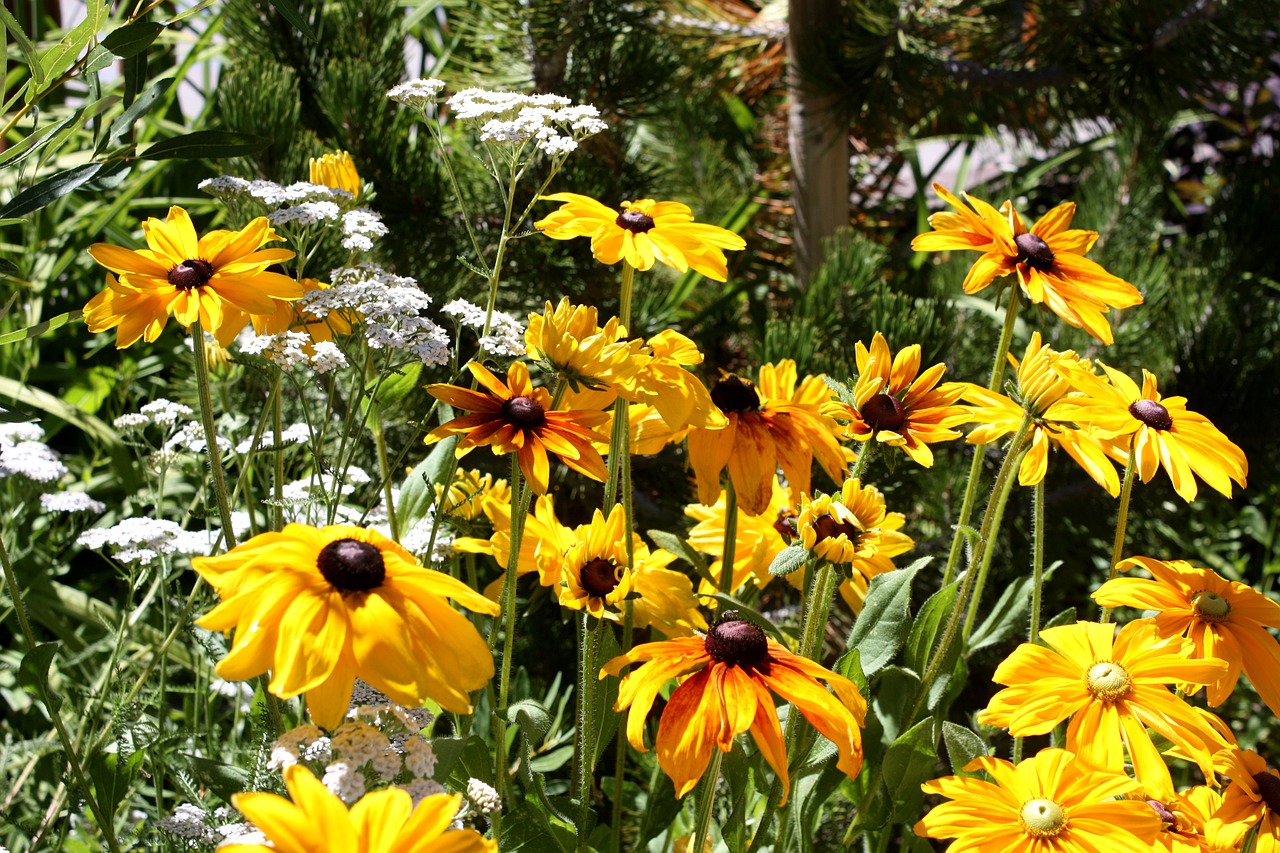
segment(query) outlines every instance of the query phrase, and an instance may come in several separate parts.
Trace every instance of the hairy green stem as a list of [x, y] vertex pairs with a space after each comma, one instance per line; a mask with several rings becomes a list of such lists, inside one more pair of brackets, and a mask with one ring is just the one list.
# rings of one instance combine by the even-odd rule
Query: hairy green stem
[[236, 544], [228, 495], [216, 433], [207, 356], [204, 347], [204, 332], [198, 319], [192, 326], [193, 350], [201, 420], [206, 442], [216, 500], [222, 524], [222, 537], [227, 550], [235, 548]]
[[[1029, 618], [1028, 643], [1035, 644], [1039, 638], [1042, 602], [1043, 582], [1045, 504], [1045, 488], [1043, 478], [1033, 488], [1033, 548], [1032, 568], [1033, 584]], [[1013, 742], [1012, 759], [1015, 764], [1022, 760], [1024, 737], [1015, 737]]]
[[725, 529], [722, 552], [722, 564], [719, 591], [726, 595], [732, 594], [733, 588], [734, 564], [736, 556], [736, 543], [738, 515], [736, 490], [731, 477], [726, 480], [725, 495], [725, 518], [724, 525]]
[[580, 853], [586, 853], [589, 849], [589, 830], [595, 747], [591, 729], [595, 715], [594, 707], [598, 680], [595, 676], [598, 660], [598, 651], [602, 641], [604, 618], [597, 618], [593, 627], [591, 615], [584, 609], [582, 613], [579, 637], [578, 722], [574, 755], [575, 770], [574, 775], [579, 803], [577, 834], [577, 848]]
[[[1131, 445], [1124, 473], [1119, 501], [1116, 529], [1109, 567], [1108, 580], [1114, 579], [1118, 574], [1118, 568], [1123, 552], [1127, 528], [1127, 521], [1133, 483], [1135, 476], [1134, 452]], [[1112, 609], [1103, 607], [1101, 611], [1100, 622], [1109, 623], [1112, 617]]]
[[[997, 481], [997, 490], [992, 492], [996, 502], [994, 508], [993, 522], [987, 533], [987, 539], [980, 538], [978, 544], [978, 572], [968, 604], [968, 608], [961, 637], [962, 646], [967, 645], [982, 602], [982, 595], [995, 551], [993, 540], [996, 534], [996, 530], [1004, 516], [1008, 499], [1016, 479], [1011, 475]], [[1010, 472], [1019, 465], [1023, 452], [1021, 446], [1011, 445], [1005, 461], [1011, 461], [1009, 468]], [[988, 519], [984, 515], [984, 529]]]

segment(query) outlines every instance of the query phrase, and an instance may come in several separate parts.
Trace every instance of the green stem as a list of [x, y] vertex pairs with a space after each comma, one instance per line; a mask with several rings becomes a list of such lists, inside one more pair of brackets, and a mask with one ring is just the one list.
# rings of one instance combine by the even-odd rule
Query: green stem
[[722, 552], [722, 565], [719, 591], [726, 595], [732, 594], [738, 517], [736, 490], [731, 477], [726, 480], [725, 495], [725, 529]]
[[[967, 645], [971, 632], [981, 605], [982, 596], [992, 560], [996, 549], [992, 540], [996, 534], [996, 530], [1004, 516], [1008, 499], [1015, 481], [1014, 476], [1007, 476], [997, 483], [1000, 491], [993, 493], [996, 499], [992, 524], [986, 535], [987, 539], [980, 538], [978, 545], [980, 558], [976, 581], [970, 599], [961, 639], [962, 645]], [[1010, 471], [1017, 467], [1022, 457], [1022, 451], [1011, 445], [1007, 461], [1012, 460]], [[988, 519], [984, 515], [984, 530]]]
[[275, 433], [273, 453], [274, 465], [274, 492], [275, 504], [272, 508], [272, 530], [278, 531], [284, 528], [284, 497], [283, 493], [284, 481], [284, 451], [283, 438], [282, 397], [280, 386], [282, 370], [276, 367], [272, 380], [272, 406], [273, 428]]
[[[614, 836], [614, 851], [621, 851], [622, 847], [621, 833], [623, 805], [622, 801], [624, 790], [624, 776], [626, 768], [627, 749], [623, 734], [627, 727], [628, 708], [622, 712], [615, 744], [614, 780], [612, 801], [611, 826]], [[621, 648], [621, 653], [626, 654], [632, 647], [634, 622], [633, 601], [627, 599], [624, 604], [624, 615]]]
[[849, 477], [860, 481], [871, 458], [874, 454], [877, 444], [873, 436], [871, 441], [866, 442], [863, 447], [857, 458], [851, 467]]
[[626, 335], [631, 336], [631, 323], [633, 286], [636, 269], [624, 260], [620, 288], [619, 321], [624, 330]]
[[711, 762], [703, 778], [703, 784], [699, 795], [693, 845], [688, 849], [701, 853], [705, 848], [706, 841], [709, 836], [710, 823], [717, 789], [723, 754], [717, 746], [712, 752]]
[[394, 495], [387, 443], [381, 413], [376, 409], [377, 403], [370, 402], [375, 411], [371, 411], [370, 426], [374, 435], [379, 472], [383, 485], [383, 496], [386, 507], [392, 539], [399, 541], [400, 535], [397, 515], [395, 510]]
[[[944, 587], [953, 580], [965, 539], [962, 529], [968, 526], [977, 497], [978, 486], [980, 481], [984, 456], [982, 447], [976, 447], [965, 491], [956, 524], [956, 528], [942, 581]], [[993, 361], [988, 390], [998, 393], [1002, 384], [1018, 312], [1020, 291], [1015, 282], [1010, 288], [1010, 297], [1000, 338]]]
[[[1126, 464], [1121, 489], [1115, 535], [1113, 545], [1108, 576], [1108, 580], [1114, 579], [1118, 574], [1118, 566], [1122, 557], [1127, 527], [1127, 520], [1133, 483], [1135, 477], [1134, 454], [1131, 446]], [[1103, 607], [1101, 611], [1100, 621], [1108, 624], [1111, 620], [1112, 609]]]
[[574, 757], [577, 792], [579, 803], [577, 834], [577, 848], [580, 853], [586, 853], [589, 849], [589, 824], [592, 811], [591, 800], [595, 747], [591, 733], [594, 716], [594, 704], [597, 680], [595, 673], [597, 666], [598, 652], [602, 639], [604, 618], [597, 618], [594, 628], [591, 624], [592, 617], [585, 609], [581, 615], [579, 650], [578, 719]]
[[[42, 677], [36, 681], [36, 691], [57, 732], [74, 779], [97, 822], [107, 847], [114, 853], [119, 853], [120, 848], [114, 834], [114, 826], [109, 816], [105, 814], [94, 795], [62, 718], [58, 707], [51, 703], [47, 683]], [[7, 551], [0, 536], [0, 563], [22, 634], [30, 654], [38, 645], [27, 615], [25, 604]], [[197, 350], [201, 343], [198, 338]]]
[[210, 379], [202, 327], [198, 319], [192, 326], [193, 348], [201, 420], [206, 442], [216, 500], [222, 524], [222, 538], [228, 550], [235, 548], [236, 544], [227, 490], [215, 428]]
[[[1039, 637], [1042, 601], [1044, 540], [1045, 508], [1045, 489], [1043, 478], [1033, 488], [1033, 557], [1032, 561], [1033, 577], [1032, 599], [1029, 619], [1028, 642], [1035, 645]], [[1022, 761], [1024, 737], [1015, 737], [1013, 742], [1012, 759], [1015, 764]]]

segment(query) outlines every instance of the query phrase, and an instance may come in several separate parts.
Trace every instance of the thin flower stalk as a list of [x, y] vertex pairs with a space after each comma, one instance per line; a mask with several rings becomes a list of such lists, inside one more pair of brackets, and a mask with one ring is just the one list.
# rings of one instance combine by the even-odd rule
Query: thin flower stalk
[[703, 851], [709, 838], [711, 815], [714, 808], [715, 797], [718, 786], [723, 753], [718, 750], [714, 750], [697, 802], [697, 811], [693, 843], [688, 850]]
[[[1127, 519], [1136, 467], [1134, 461], [1136, 454], [1129, 453], [1122, 481], [1117, 514], [1116, 529], [1109, 566], [1108, 581], [1113, 580], [1117, 577], [1123, 552], [1127, 528]], [[1112, 608], [1104, 607], [1101, 609], [1100, 622], [1109, 623], [1112, 618]]]
[[227, 490], [215, 427], [209, 370], [205, 348], [201, 345], [203, 334], [201, 323], [197, 318], [192, 327], [193, 340], [197, 342], [193, 348], [195, 371], [202, 427], [204, 432], [216, 502], [222, 525], [221, 535], [224, 546], [228, 550], [237, 547]]
[[733, 572], [736, 548], [737, 534], [738, 510], [736, 490], [732, 478], [726, 478], [725, 485], [725, 527], [722, 551], [722, 569], [719, 581], [719, 592], [725, 595], [730, 595], [733, 591]]
[[[1043, 586], [1044, 529], [1045, 519], [1045, 488], [1043, 479], [1033, 486], [1033, 522], [1032, 573], [1033, 583], [1029, 617], [1028, 642], [1035, 645], [1039, 639]], [[1022, 760], [1024, 737], [1015, 737], [1013, 742], [1012, 759], [1015, 764]]]
[[595, 703], [598, 679], [592, 677], [598, 667], [598, 651], [602, 641], [605, 619], [597, 618], [593, 628], [591, 615], [585, 608], [580, 615], [578, 654], [579, 671], [577, 688], [578, 698], [578, 721], [574, 754], [574, 776], [579, 804], [577, 832], [577, 849], [582, 853], [589, 851], [590, 818], [592, 813], [591, 798], [595, 748], [592, 736]]

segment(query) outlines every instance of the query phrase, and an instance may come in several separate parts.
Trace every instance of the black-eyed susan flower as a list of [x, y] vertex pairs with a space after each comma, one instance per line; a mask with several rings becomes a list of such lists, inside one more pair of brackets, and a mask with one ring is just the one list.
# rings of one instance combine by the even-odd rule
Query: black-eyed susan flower
[[[734, 592], [750, 581], [761, 589], [773, 579], [768, 570], [776, 556], [797, 537], [796, 519], [798, 515], [787, 490], [774, 478], [770, 501], [764, 512], [752, 517], [738, 508], [735, 531], [734, 563], [730, 592]], [[684, 514], [698, 521], [687, 533], [687, 540], [694, 549], [715, 558], [709, 567], [709, 574], [714, 579], [722, 576], [727, 506], [727, 495], [723, 490], [714, 505], [690, 504], [685, 507]], [[699, 589], [704, 594], [719, 591], [704, 578]]]
[[812, 464], [815, 456], [823, 469], [838, 483], [843, 479], [846, 456], [837, 439], [840, 427], [819, 410], [831, 394], [820, 377], [807, 377], [798, 383], [795, 361], [787, 359], [761, 366], [758, 385], [733, 374], [723, 374], [710, 391], [711, 399], [728, 420], [724, 429], [692, 428], [688, 435], [689, 458], [695, 473], [699, 503], [714, 504], [721, 490], [720, 475], [727, 466], [741, 509], [751, 515], [758, 515], [768, 509], [777, 468], [781, 466], [795, 500], [810, 490]]
[[1206, 836], [1218, 842], [1229, 841], [1231, 849], [1238, 849], [1249, 829], [1257, 827], [1254, 853], [1280, 853], [1280, 773], [1270, 767], [1258, 753], [1233, 746], [1220, 752], [1215, 758], [1217, 769], [1231, 780], [1223, 795], [1221, 806], [1215, 811], [1205, 826]]
[[998, 278], [1015, 272], [1021, 289], [1032, 303], [1044, 305], [1071, 326], [1081, 328], [1104, 343], [1111, 344], [1114, 338], [1106, 316], [1112, 308], [1127, 308], [1143, 302], [1140, 292], [1130, 283], [1107, 272], [1101, 266], [1084, 257], [1097, 241], [1098, 232], [1069, 228], [1077, 206], [1065, 202], [1046, 213], [1029, 230], [1009, 201], [998, 211], [986, 202], [964, 193], [966, 204], [937, 183], [932, 188], [956, 211], [934, 213], [929, 219], [934, 231], [916, 236], [911, 246], [917, 251], [973, 250], [983, 253], [966, 276], [963, 286], [965, 293], [977, 293]]
[[466, 617], [449, 607], [448, 598], [475, 612], [497, 616], [499, 607], [451, 576], [421, 567], [407, 550], [374, 531], [342, 524], [318, 528], [292, 523], [282, 531], [260, 534], [221, 556], [192, 559], [193, 568], [218, 592], [222, 603], [196, 622], [205, 629], [234, 633], [231, 650], [215, 667], [219, 676], [229, 681], [247, 680], [270, 670], [269, 692], [285, 699], [305, 693], [310, 714], [319, 726], [334, 728], [343, 720], [357, 676], [400, 704], [416, 708], [429, 698], [455, 713], [470, 713], [469, 691], [481, 688], [493, 676], [493, 661], [486, 643]]
[[571, 609], [584, 611], [597, 618], [605, 618], [607, 611], [616, 611], [633, 590], [633, 579], [625, 541], [625, 512], [619, 503], [613, 507], [608, 517], [596, 508], [591, 522], [576, 529], [573, 541], [563, 554], [539, 552], [538, 562], [559, 562], [561, 582], [558, 592], [560, 604]]
[[[847, 479], [838, 494], [820, 496], [802, 503], [796, 523], [800, 540], [806, 549], [842, 569], [841, 595], [853, 611], [860, 612], [871, 578], [894, 569], [892, 558], [905, 553], [914, 546], [914, 540], [899, 531], [905, 522], [904, 514], [887, 512], [883, 495], [872, 485], [863, 486], [858, 479]], [[803, 572], [796, 572], [786, 576], [798, 585], [802, 583]]]
[[1160, 828], [1160, 818], [1145, 802], [1119, 798], [1141, 789], [1138, 783], [1121, 774], [1096, 771], [1063, 749], [1046, 749], [1016, 765], [993, 757], [977, 757], [963, 768], [968, 772], [984, 771], [992, 780], [966, 776], [949, 776], [924, 783], [924, 792], [948, 799], [932, 808], [913, 828], [917, 836], [956, 839], [948, 849], [954, 853], [987, 853], [1125, 853], [1151, 849]]
[[691, 268], [712, 279], [724, 282], [727, 277], [727, 263], [723, 250], [742, 250], [746, 242], [734, 233], [718, 226], [695, 222], [690, 208], [677, 202], [644, 199], [621, 203], [622, 211], [614, 210], [587, 196], [564, 192], [543, 196], [543, 200], [564, 202], [561, 208], [535, 223], [535, 227], [548, 236], [560, 240], [589, 236], [594, 257], [603, 264], [612, 265], [624, 260], [637, 270], [647, 271], [658, 261], [683, 273]]
[[1155, 376], [1144, 369], [1141, 388], [1125, 374], [1101, 364], [1106, 375], [1105, 379], [1087, 370], [1069, 370], [1068, 375], [1078, 393], [1063, 398], [1046, 411], [1046, 419], [1072, 421], [1094, 431], [1108, 455], [1125, 465], [1133, 453], [1135, 470], [1144, 484], [1149, 482], [1161, 466], [1166, 471], [1177, 494], [1190, 503], [1198, 493], [1196, 476], [1228, 498], [1232, 495], [1232, 481], [1244, 488], [1249, 467], [1243, 452], [1205, 417], [1186, 408], [1186, 397], [1161, 397]]
[[633, 534], [633, 564], [632, 569], [633, 589], [638, 597], [633, 600], [634, 625], [638, 628], [649, 628], [668, 638], [692, 636], [695, 631], [705, 631], [708, 626], [705, 618], [700, 611], [690, 578], [684, 573], [667, 568], [677, 557], [663, 549], [651, 549], [638, 534]]
[[996, 670], [992, 681], [1008, 686], [996, 694], [979, 717], [981, 723], [1008, 728], [1013, 736], [1047, 735], [1057, 724], [1070, 717], [1065, 748], [1076, 753], [1081, 766], [1117, 774], [1123, 772], [1125, 752], [1130, 756], [1135, 775], [1149, 793], [1161, 795], [1174, 790], [1168, 768], [1147, 732], [1158, 733], [1197, 763], [1207, 775], [1212, 774], [1212, 755], [1227, 744], [1204, 718], [1166, 687], [1170, 684], [1206, 685], [1218, 680], [1228, 667], [1224, 660], [1192, 660], [1190, 642], [1180, 637], [1159, 637], [1151, 624], [1130, 623], [1117, 634], [1112, 624], [1083, 622], [1042, 630], [1039, 638], [1047, 647], [1023, 642]]
[[362, 189], [362, 182], [351, 156], [347, 151], [339, 151], [326, 154], [319, 158], [311, 158], [309, 164], [309, 178], [311, 183], [351, 192], [353, 199], [359, 197]]
[[1043, 344], [1039, 332], [1034, 332], [1020, 363], [1010, 356], [1017, 372], [1015, 399], [966, 382], [961, 399], [970, 403], [971, 420], [978, 425], [968, 434], [967, 443], [988, 444], [1018, 430], [1025, 415], [1031, 413], [1030, 443], [1019, 469], [1019, 484], [1028, 487], [1042, 482], [1047, 472], [1050, 447], [1059, 447], [1114, 498], [1120, 492], [1120, 483], [1116, 468], [1093, 433], [1069, 421], [1051, 420], [1046, 414], [1052, 405], [1073, 392], [1067, 376], [1070, 371], [1091, 369], [1072, 351], [1058, 352]]
[[470, 829], [452, 829], [452, 823], [462, 800], [461, 795], [438, 794], [425, 797], [415, 806], [409, 792], [395, 786], [365, 795], [349, 809], [304, 767], [296, 764], [284, 770], [284, 781], [291, 800], [266, 791], [234, 794], [231, 802], [262, 834], [270, 844], [223, 844], [224, 853], [308, 853], [320, 849], [335, 853], [497, 853], [497, 843]]
[[906, 347], [893, 356], [883, 335], [877, 331], [869, 349], [861, 341], [854, 346], [858, 377], [853, 391], [855, 406], [836, 400], [826, 401], [821, 408], [822, 414], [847, 424], [846, 436], [862, 442], [874, 439], [890, 446], [901, 448], [913, 461], [925, 467], [932, 467], [933, 457], [929, 444], [961, 437], [961, 433], [951, 428], [969, 420], [968, 410], [956, 404], [964, 388], [960, 383], [938, 384], [945, 373], [945, 364], [938, 363], [921, 373], [921, 347], [917, 344]]
[[293, 252], [283, 248], [261, 249], [265, 243], [279, 240], [266, 217], [256, 218], [240, 231], [215, 230], [199, 238], [185, 209], [173, 205], [166, 220], [150, 218], [142, 225], [148, 249], [132, 250], [106, 243], [95, 244], [88, 250], [93, 259], [120, 277], [85, 307], [86, 322], [94, 333], [123, 325], [129, 333], [118, 332], [117, 345], [131, 337], [130, 344], [144, 334], [153, 341], [171, 313], [185, 328], [197, 322], [226, 346], [242, 328], [245, 315], [271, 315], [276, 309], [275, 300], [291, 300], [303, 295], [301, 285], [286, 276], [266, 270], [270, 266], [295, 257]]
[[551, 394], [544, 388], [533, 388], [527, 366], [520, 361], [510, 364], [505, 384], [479, 363], [471, 362], [466, 366], [483, 389], [476, 390], [440, 383], [426, 386], [428, 393], [440, 400], [470, 413], [453, 419], [433, 430], [425, 440], [428, 445], [451, 435], [461, 436], [454, 453], [459, 459], [478, 446], [490, 446], [495, 456], [515, 452], [524, 475], [537, 494], [545, 494], [548, 487], [549, 469], [548, 450], [571, 468], [602, 483], [607, 477], [607, 467], [591, 442], [597, 438], [592, 429], [608, 421], [608, 415], [598, 411], [553, 411]]
[[1183, 560], [1165, 561], [1139, 556], [1121, 562], [1120, 570], [1140, 566], [1153, 575], [1151, 579], [1127, 577], [1108, 580], [1092, 596], [1103, 607], [1129, 606], [1158, 613], [1151, 621], [1161, 636], [1182, 636], [1191, 640], [1195, 659], [1216, 658], [1227, 661], [1228, 670], [1206, 687], [1209, 705], [1222, 705], [1235, 688], [1242, 669], [1272, 712], [1280, 715], [1280, 645], [1267, 628], [1280, 628], [1280, 605], [1243, 583], [1228, 581], [1209, 568], [1195, 567]]
[[[537, 498], [533, 512], [526, 515], [517, 564], [517, 578], [533, 572], [538, 572], [540, 585], [554, 587], [560, 585], [562, 564], [557, 560], [538, 561], [538, 553], [563, 555], [574, 541], [574, 531], [558, 520], [551, 495], [542, 495]], [[511, 517], [509, 501], [502, 503], [491, 501], [486, 504], [485, 511], [493, 526], [492, 535], [487, 539], [473, 538], [460, 538], [454, 541], [453, 548], [466, 553], [478, 553], [491, 555], [505, 571], [484, 589], [484, 594], [492, 600], [497, 600], [506, 578], [505, 567], [509, 565]]]
[[531, 314], [524, 334], [529, 357], [542, 363], [548, 371], [563, 376], [575, 392], [582, 387], [594, 390], [614, 390], [618, 380], [634, 374], [642, 345], [640, 340], [628, 341], [617, 317], [609, 319], [604, 326], [599, 325], [598, 312], [594, 306], [573, 305], [566, 296], [555, 307], [548, 300], [544, 312]]
[[660, 690], [669, 680], [689, 674], [674, 691], [661, 715], [656, 742], [658, 764], [673, 781], [677, 797], [682, 797], [695, 786], [709, 764], [713, 747], [728, 753], [737, 735], [749, 731], [761, 753], [782, 781], [785, 798], [789, 785], [785, 747], [771, 692], [789, 701], [839, 752], [837, 768], [853, 779], [862, 767], [861, 727], [865, 724], [866, 702], [851, 681], [791, 652], [771, 639], [757, 626], [729, 610], [705, 636], [642, 644], [606, 663], [599, 676], [615, 675], [627, 664], [646, 661], [621, 679], [615, 710], [632, 709], [627, 722], [627, 739], [637, 750], [644, 751], [644, 723]]

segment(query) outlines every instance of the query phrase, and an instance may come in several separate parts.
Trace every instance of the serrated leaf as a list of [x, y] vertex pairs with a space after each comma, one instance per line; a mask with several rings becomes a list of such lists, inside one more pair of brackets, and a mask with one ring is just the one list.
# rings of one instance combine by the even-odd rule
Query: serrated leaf
[[769, 566], [769, 572], [772, 576], [779, 577], [788, 575], [803, 568], [809, 557], [809, 551], [797, 542], [787, 546], [779, 552]]
[[76, 189], [94, 178], [105, 166], [101, 163], [88, 163], [68, 169], [50, 176], [14, 196], [0, 211], [0, 219], [23, 216], [40, 209]]
[[18, 684], [46, 702], [50, 714], [56, 714], [62, 703], [62, 697], [53, 691], [49, 684], [48, 677], [50, 667], [60, 645], [57, 641], [37, 645], [23, 656], [20, 663], [17, 676]]
[[225, 131], [201, 130], [157, 142], [138, 156], [142, 159], [151, 160], [208, 158], [213, 159], [242, 156], [258, 152], [270, 144], [271, 140], [242, 133]]
[[918, 815], [923, 796], [920, 785], [933, 777], [937, 758], [935, 745], [936, 740], [933, 728], [935, 721], [931, 718], [922, 721], [900, 736], [886, 751], [883, 766], [883, 776], [891, 804], [890, 821], [905, 822], [913, 821]]
[[127, 59], [146, 50], [166, 28], [164, 24], [150, 21], [139, 20], [118, 28], [103, 38], [100, 44], [117, 57]]
[[248, 790], [252, 783], [252, 774], [243, 768], [204, 757], [190, 754], [182, 754], [187, 762], [192, 776], [203, 785], [208, 787], [223, 800], [229, 801], [232, 794]]
[[294, 27], [306, 38], [312, 42], [319, 43], [319, 39], [310, 25], [302, 15], [297, 5], [291, 0], [270, 0], [272, 6]]
[[949, 721], [944, 721], [942, 725], [942, 735], [953, 773], [961, 775], [964, 767], [970, 763], [974, 758], [988, 755], [987, 745], [976, 733], [965, 727]]
[[169, 77], [158, 80], [153, 84], [111, 123], [108, 134], [108, 145], [112, 146], [120, 144], [126, 135], [137, 121], [146, 114], [160, 97], [172, 84], [175, 78]]
[[926, 556], [907, 566], [872, 578], [862, 610], [855, 622], [845, 648], [858, 650], [864, 675], [869, 679], [891, 662], [908, 638], [912, 623], [910, 611], [911, 585], [916, 574], [932, 559]]
[[824, 382], [840, 401], [856, 410], [858, 407], [856, 398], [852, 390], [845, 383], [823, 374], [822, 378]]

